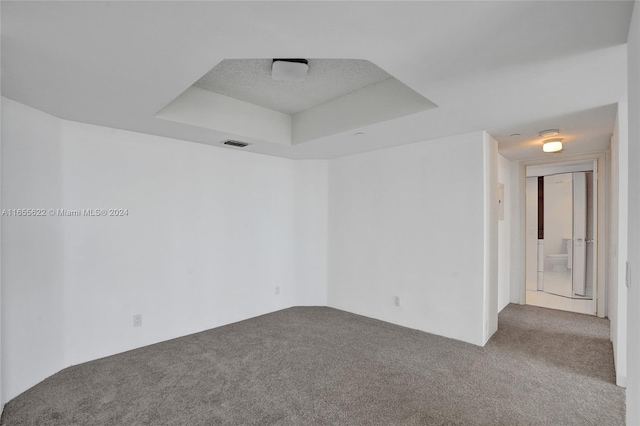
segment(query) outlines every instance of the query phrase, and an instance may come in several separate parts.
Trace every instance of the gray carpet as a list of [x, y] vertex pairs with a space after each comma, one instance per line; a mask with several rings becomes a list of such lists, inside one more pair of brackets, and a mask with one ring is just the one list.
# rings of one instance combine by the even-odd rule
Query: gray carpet
[[614, 385], [614, 370], [608, 320], [533, 307], [510, 305], [499, 316], [499, 330], [484, 348], [381, 322], [330, 308], [293, 308], [65, 369], [12, 400], [5, 409], [1, 425], [425, 425], [501, 424], [594, 425], [624, 424], [624, 390]]

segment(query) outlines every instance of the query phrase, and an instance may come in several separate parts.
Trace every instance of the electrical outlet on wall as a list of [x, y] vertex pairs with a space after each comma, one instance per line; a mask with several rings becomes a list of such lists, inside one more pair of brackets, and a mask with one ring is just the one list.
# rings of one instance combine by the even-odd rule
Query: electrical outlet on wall
[[134, 314], [133, 317], [133, 327], [138, 327], [142, 326], [142, 315], [140, 314]]
[[400, 305], [400, 297], [398, 296], [394, 296], [394, 305], [397, 307], [401, 306]]
[[275, 288], [275, 295], [279, 295], [280, 293], [280, 288], [281, 287], [277, 286]]

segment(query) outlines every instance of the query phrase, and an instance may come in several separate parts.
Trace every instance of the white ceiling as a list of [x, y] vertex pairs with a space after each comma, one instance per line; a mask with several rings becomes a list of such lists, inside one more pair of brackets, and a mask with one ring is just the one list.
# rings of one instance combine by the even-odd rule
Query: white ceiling
[[[633, 2], [525, 2], [166, 2], [2, 2], [2, 95], [62, 118], [214, 145], [235, 135], [153, 117], [223, 59], [295, 57], [314, 58], [356, 58], [371, 61], [439, 107], [363, 127], [364, 137], [353, 138], [354, 129], [294, 145], [256, 141], [246, 150], [291, 158], [329, 158], [483, 129], [498, 139], [502, 153], [512, 159], [540, 157], [538, 129], [559, 128], [568, 136], [567, 154], [606, 149], [613, 126], [616, 102], [626, 99], [626, 41]], [[520, 132], [519, 139], [508, 136]]]
[[273, 59], [228, 59], [222, 61], [196, 82], [195, 86], [291, 115], [298, 113], [366, 86], [391, 78], [389, 74], [369, 61], [349, 59], [308, 59], [309, 70], [304, 81], [299, 82], [277, 81], [271, 78], [271, 67]]

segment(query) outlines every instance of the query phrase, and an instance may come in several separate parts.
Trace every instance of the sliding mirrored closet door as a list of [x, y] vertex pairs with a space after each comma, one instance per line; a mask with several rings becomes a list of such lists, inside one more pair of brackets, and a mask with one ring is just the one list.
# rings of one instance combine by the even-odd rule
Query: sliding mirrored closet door
[[526, 218], [527, 238], [526, 245], [527, 267], [527, 291], [535, 291], [572, 299], [592, 299], [594, 295], [596, 263], [596, 218], [595, 179], [593, 171], [579, 171], [575, 172], [550, 174], [543, 176], [531, 176], [527, 178], [527, 214]]

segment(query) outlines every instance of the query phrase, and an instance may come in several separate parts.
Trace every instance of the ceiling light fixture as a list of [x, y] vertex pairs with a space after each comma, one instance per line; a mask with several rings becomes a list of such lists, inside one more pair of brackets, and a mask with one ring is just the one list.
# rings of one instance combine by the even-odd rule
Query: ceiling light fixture
[[543, 130], [538, 132], [539, 136], [543, 138], [546, 138], [556, 136], [560, 133], [560, 130], [558, 129], [546, 129], [548, 130]]
[[304, 80], [309, 69], [308, 61], [305, 59], [273, 59], [271, 73], [272, 79], [279, 81], [292, 82], [299, 82]]
[[353, 134], [355, 135], [353, 136], [360, 137], [365, 135], [365, 133], [363, 132], [357, 132]]
[[544, 141], [543, 146], [543, 151], [549, 153], [555, 153], [559, 152], [563, 150], [563, 139], [558, 138], [556, 139], [551, 139]]

